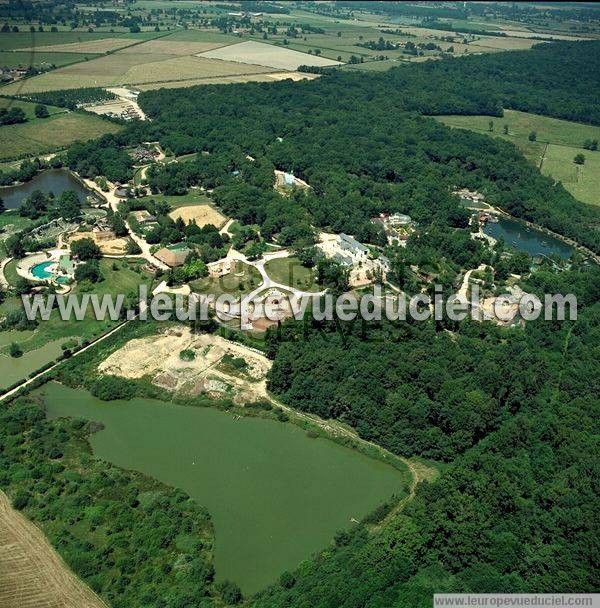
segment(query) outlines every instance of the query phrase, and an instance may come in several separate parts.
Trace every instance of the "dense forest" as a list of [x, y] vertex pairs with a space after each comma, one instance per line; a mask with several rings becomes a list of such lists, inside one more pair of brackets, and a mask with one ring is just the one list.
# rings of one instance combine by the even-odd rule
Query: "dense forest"
[[114, 608], [129, 608], [133, 606], [179, 607], [200, 605], [201, 598], [211, 595], [214, 572], [212, 558], [213, 530], [208, 514], [182, 491], [169, 488], [136, 472], [123, 470], [92, 457], [87, 439], [97, 426], [79, 419], [47, 420], [37, 398], [26, 397], [0, 409], [0, 486], [11, 495], [13, 505], [42, 528], [69, 566]]
[[562, 273], [540, 272], [529, 286], [533, 291], [556, 288], [570, 289], [579, 296], [580, 310], [577, 322], [530, 322], [523, 331], [503, 330], [488, 325], [463, 324], [453, 335], [431, 325], [419, 329], [407, 324], [369, 328], [361, 341], [359, 332], [294, 323], [270, 338], [275, 361], [270, 380], [271, 388], [304, 409], [352, 423], [360, 433], [402, 454], [416, 454], [455, 459], [436, 482], [422, 484], [413, 503], [376, 533], [359, 524], [350, 534], [339, 534], [331, 546], [259, 596], [255, 607], [383, 608], [430, 607], [432, 592], [593, 592], [600, 583], [594, 562], [598, 549], [598, 470], [591, 456], [597, 452], [599, 404], [596, 391], [600, 378], [596, 347], [600, 338], [599, 271], [588, 267]]
[[[559, 183], [540, 174], [512, 144], [478, 134], [452, 130], [422, 115], [427, 114], [502, 114], [502, 106], [590, 122], [600, 121], [597, 109], [600, 42], [539, 45], [532, 51], [463, 58], [397, 68], [381, 74], [332, 73], [310, 82], [261, 83], [142, 92], [138, 101], [153, 121], [131, 127], [126, 133], [105, 138], [101, 154], [94, 154], [91, 143], [69, 154], [69, 166], [92, 170], [90, 159], [120, 178], [110, 157], [120, 155], [119, 145], [126, 140], [157, 140], [174, 155], [205, 152], [184, 163], [170, 164], [151, 172], [149, 182], [155, 193], [177, 194], [196, 184], [215, 189], [214, 198], [230, 214], [244, 222], [258, 224], [270, 237], [286, 226], [303, 235], [306, 223], [339, 232], [362, 233], [375, 213], [397, 211], [410, 214], [423, 225], [466, 226], [466, 216], [451, 193], [458, 186], [483, 191], [487, 199], [516, 216], [544, 225], [600, 252], [597, 211], [577, 202]], [[274, 193], [272, 168], [289, 170], [312, 185], [310, 190], [290, 198]], [[576, 73], [580, 87], [573, 82]]]

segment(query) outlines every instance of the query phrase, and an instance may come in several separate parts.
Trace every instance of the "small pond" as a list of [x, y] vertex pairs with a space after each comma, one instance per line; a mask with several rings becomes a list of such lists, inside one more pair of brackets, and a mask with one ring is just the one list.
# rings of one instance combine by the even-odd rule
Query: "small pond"
[[77, 194], [81, 202], [85, 201], [88, 195], [94, 194], [89, 188], [68, 169], [49, 169], [39, 173], [31, 180], [22, 184], [10, 186], [0, 187], [0, 196], [4, 201], [6, 209], [15, 209], [19, 207], [23, 201], [35, 190], [40, 190], [45, 193], [53, 193], [57, 198], [63, 191], [70, 190], [74, 190]]
[[501, 217], [497, 222], [487, 222], [484, 228], [484, 232], [488, 235], [496, 239], [503, 237], [508, 247], [520, 251], [524, 251], [533, 256], [538, 256], [556, 254], [563, 258], [568, 258], [573, 252], [573, 248], [556, 238], [513, 219]]

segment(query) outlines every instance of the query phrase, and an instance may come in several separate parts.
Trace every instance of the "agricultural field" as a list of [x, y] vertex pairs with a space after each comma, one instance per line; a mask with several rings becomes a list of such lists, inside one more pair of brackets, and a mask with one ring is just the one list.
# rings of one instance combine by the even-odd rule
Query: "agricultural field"
[[79, 580], [75, 576], [50, 545], [41, 531], [11, 506], [5, 494], [0, 491], [0, 605], [4, 608], [107, 608], [103, 601]]
[[[147, 84], [209, 79], [250, 76], [276, 71], [274, 67], [262, 65], [252, 65], [249, 60], [242, 66], [236, 62], [213, 59], [200, 54], [208, 49], [217, 52], [220, 45], [230, 43], [229, 37], [224, 36], [222, 42], [210, 41], [215, 39], [216, 33], [206, 41], [206, 37], [201, 31], [195, 36], [189, 36], [187, 40], [171, 39], [170, 35], [146, 42], [132, 44], [128, 47], [87, 61], [82, 61], [21, 81], [11, 83], [2, 88], [4, 94], [24, 94], [44, 91], [88, 87], [106, 87], [129, 84]], [[96, 46], [109, 45], [119, 42], [112, 39], [93, 41]], [[92, 42], [72, 43], [72, 49], [80, 49], [83, 44], [92, 44]], [[261, 45], [270, 50], [271, 46]]]
[[79, 44], [107, 39], [120, 39], [132, 41], [150, 39], [160, 35], [154, 32], [141, 32], [136, 34], [128, 33], [96, 32], [91, 33], [79, 31], [64, 31], [60, 32], [24, 32], [0, 34], [0, 50], [6, 50], [32, 48], [38, 49], [73, 43]]
[[256, 64], [282, 70], [295, 70], [301, 65], [330, 66], [339, 65], [340, 62], [321, 57], [306, 54], [286, 48], [251, 41], [232, 45], [203, 53], [203, 57], [250, 64]]
[[[510, 110], [505, 110], [503, 118], [488, 116], [440, 116], [436, 118], [448, 126], [470, 130], [501, 138], [514, 143], [530, 161], [537, 165], [543, 174], [549, 175], [562, 182], [565, 188], [581, 201], [589, 204], [600, 205], [600, 151], [584, 150], [583, 145], [586, 140], [600, 140], [600, 127]], [[581, 152], [585, 157], [585, 165], [578, 165], [573, 162], [574, 157]], [[536, 134], [536, 141], [530, 141], [528, 137], [533, 130]], [[508, 126], [508, 134], [504, 133], [504, 125]], [[489, 131], [491, 121], [493, 130]]]
[[449, 126], [489, 133], [489, 121], [493, 122], [493, 129], [492, 134], [503, 134], [503, 126], [508, 125], [508, 138], [527, 139], [532, 130], [536, 132], [536, 142], [549, 143], [577, 147], [582, 147], [585, 140], [600, 139], [600, 126], [586, 125], [579, 123], [533, 114], [511, 110], [505, 110], [502, 118], [487, 116], [440, 116], [436, 118]]
[[221, 76], [198, 78], [194, 79], [151, 83], [147, 84], [136, 85], [136, 89], [141, 91], [154, 90], [162, 88], [178, 88], [195, 86], [199, 85], [222, 84], [226, 84], [248, 82], [271, 82], [288, 78], [294, 80], [311, 79], [316, 76], [307, 73], [293, 72], [271, 72], [267, 73], [262, 73], [239, 75]]
[[25, 50], [37, 54], [42, 52], [57, 53], [89, 53], [102, 54], [132, 45], [136, 45], [139, 41], [123, 38], [100, 38], [100, 39], [80, 41], [61, 44], [54, 44], [42, 46], [37, 45]]
[[96, 138], [104, 134], [120, 130], [120, 126], [95, 116], [78, 113], [69, 113], [61, 112], [44, 119], [38, 119], [19, 124], [4, 126], [0, 128], [0, 160], [6, 160], [31, 155], [37, 155], [52, 152], [63, 148], [77, 140], [87, 140]]
[[89, 60], [99, 56], [98, 54], [91, 53], [51, 52], [25, 51], [0, 51], [0, 66], [10, 68], [17, 68], [26, 69], [31, 66], [41, 66], [45, 64], [51, 64], [59, 67], [73, 63]]

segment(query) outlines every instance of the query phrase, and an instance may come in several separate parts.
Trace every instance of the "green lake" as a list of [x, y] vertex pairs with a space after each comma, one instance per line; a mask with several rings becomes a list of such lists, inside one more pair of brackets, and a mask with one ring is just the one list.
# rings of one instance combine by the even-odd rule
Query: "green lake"
[[104, 423], [106, 428], [90, 437], [94, 454], [123, 468], [141, 471], [167, 484], [181, 488], [210, 511], [215, 529], [215, 578], [234, 580], [248, 595], [277, 580], [283, 570], [292, 570], [304, 559], [328, 545], [336, 531], [348, 527], [393, 495], [406, 492], [407, 475], [390, 466], [325, 439], [311, 439], [297, 426], [258, 418], [237, 418], [218, 409], [184, 406], [144, 399], [104, 402], [86, 392], [51, 383], [42, 388], [49, 417], [77, 416]]

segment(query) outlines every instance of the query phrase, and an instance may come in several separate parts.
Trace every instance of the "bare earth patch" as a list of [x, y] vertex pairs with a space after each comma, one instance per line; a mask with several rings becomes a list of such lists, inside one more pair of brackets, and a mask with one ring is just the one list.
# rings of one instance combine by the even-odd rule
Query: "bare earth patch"
[[200, 227], [211, 224], [218, 228], [222, 227], [227, 222], [227, 218], [218, 211], [209, 205], [192, 205], [180, 207], [170, 212], [169, 215], [174, 221], [180, 218], [187, 224], [193, 221]]
[[96, 232], [78, 232], [73, 235], [70, 240], [71, 243], [82, 238], [91, 238], [98, 246], [104, 255], [123, 255], [126, 253], [127, 239], [121, 238], [116, 238], [106, 239], [102, 238], [102, 233]]
[[[192, 395], [203, 393], [217, 397], [229, 396], [240, 405], [266, 397], [265, 377], [272, 363], [264, 356], [217, 336], [205, 334], [193, 334], [186, 326], [169, 329], [152, 337], [131, 340], [99, 365], [98, 370], [103, 373], [131, 379], [149, 378], [153, 384], [169, 390]], [[236, 370], [225, 360], [226, 356], [244, 359], [246, 366], [243, 370]], [[194, 352], [195, 358], [190, 361], [181, 360], [180, 353], [185, 350]]]
[[97, 596], [72, 573], [50, 545], [41, 531], [11, 506], [5, 494], [0, 491], [0, 607], [5, 608], [107, 608], [101, 599]]

